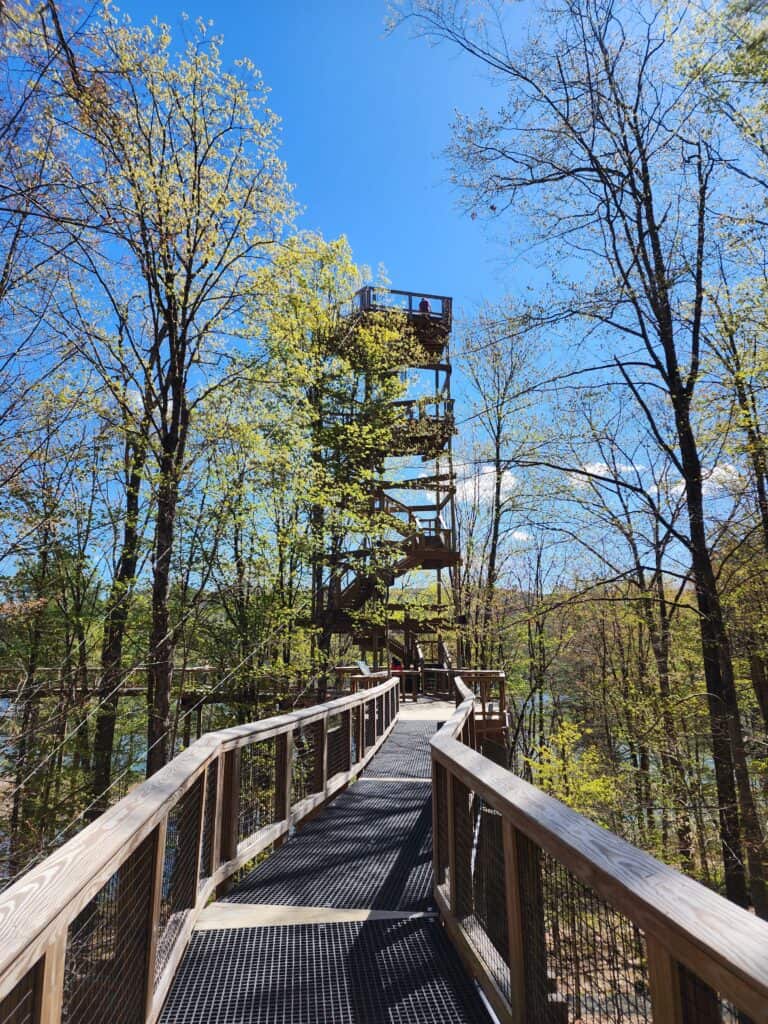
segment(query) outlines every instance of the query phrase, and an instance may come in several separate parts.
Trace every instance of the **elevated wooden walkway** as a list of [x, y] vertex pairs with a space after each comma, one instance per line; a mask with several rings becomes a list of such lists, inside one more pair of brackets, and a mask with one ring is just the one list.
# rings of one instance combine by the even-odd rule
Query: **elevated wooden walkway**
[[320, 1024], [389, 1024], [393, 1022], [460, 1022], [488, 1024], [491, 1018], [439, 922], [432, 897], [431, 772], [429, 740], [440, 722], [423, 718], [423, 712], [450, 714], [451, 705], [410, 705], [360, 779], [236, 884], [224, 901], [211, 904], [202, 912], [160, 1019], [162, 1024], [270, 1024], [277, 1021], [316, 1022]]
[[481, 704], [455, 672], [457, 706], [436, 732], [436, 705], [400, 704], [400, 680], [394, 677], [316, 707], [206, 735], [0, 895], [0, 1024], [386, 1024], [489, 1022], [491, 1009], [504, 1024], [768, 1024], [768, 925], [603, 829], [483, 756], [483, 703], [489, 715], [489, 673], [474, 673], [487, 698]]

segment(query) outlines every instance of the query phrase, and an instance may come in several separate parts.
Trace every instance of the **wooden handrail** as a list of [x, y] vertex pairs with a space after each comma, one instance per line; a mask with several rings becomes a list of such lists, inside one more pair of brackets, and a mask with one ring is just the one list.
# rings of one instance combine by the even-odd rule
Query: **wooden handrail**
[[[435, 808], [450, 806], [454, 787], [462, 786], [500, 816], [504, 838], [503, 883], [507, 895], [510, 953], [504, 970], [512, 973], [507, 995], [496, 974], [485, 963], [472, 931], [463, 926], [462, 910], [438, 883], [434, 895], [450, 934], [464, 956], [479, 975], [498, 1015], [505, 1021], [532, 1021], [535, 1007], [526, 1005], [520, 986], [542, 992], [552, 988], [552, 975], [536, 978], [529, 976], [536, 965], [527, 939], [519, 930], [528, 924], [521, 918], [517, 857], [530, 848], [539, 859], [542, 851], [603, 901], [608, 912], [619, 912], [641, 932], [645, 943], [650, 996], [648, 1015], [636, 1018], [660, 1024], [699, 1024], [701, 1013], [686, 996], [686, 972], [693, 974], [715, 1005], [718, 998], [729, 1001], [756, 1024], [768, 1022], [768, 924], [601, 827], [485, 757], [467, 744], [468, 724], [474, 717], [474, 697], [459, 675], [455, 682], [460, 703], [452, 717], [431, 740], [434, 787], [438, 772], [446, 779], [447, 799], [434, 795]], [[531, 961], [521, 974], [512, 954], [514, 950]], [[447, 824], [436, 819], [434, 835], [439, 837]], [[541, 942], [546, 938], [542, 907]], [[558, 909], [565, 919], [570, 910], [564, 905]], [[448, 814], [449, 833], [457, 826]], [[457, 840], [451, 835], [452, 858]], [[546, 970], [545, 959], [538, 966]]]
[[[144, 987], [148, 1022], [156, 1020], [196, 918], [209, 899], [245, 863], [280, 838], [358, 774], [390, 733], [399, 711], [399, 679], [393, 676], [362, 692], [346, 695], [322, 705], [206, 734], [0, 895], [0, 1018], [4, 1018], [5, 999], [11, 1007], [18, 985], [42, 986], [47, 993], [44, 1000], [35, 988], [35, 1005], [51, 1008], [49, 1016], [33, 1016], [33, 1024], [44, 1024], [58, 1018], [65, 995], [64, 973], [59, 962], [66, 953], [70, 925], [97, 896], [103, 895], [108, 882], [142, 850], [154, 860], [156, 884], [162, 887], [166, 824], [171, 814], [194, 789], [197, 811], [192, 815], [195, 845], [189, 850], [194, 896], [184, 909], [182, 928], [171, 936], [173, 943], [155, 980], [155, 960], [152, 954], [129, 965], [137, 973], [132, 985]], [[275, 819], [245, 837], [238, 833], [238, 809], [241, 796], [240, 755], [251, 746], [275, 740], [260, 757], [273, 757]], [[304, 745], [313, 759], [309, 772], [311, 792], [293, 797], [292, 780], [296, 755], [293, 750], [294, 735], [315, 736], [315, 744]], [[153, 922], [148, 948], [156, 949], [159, 897], [150, 884], [142, 885], [133, 894], [140, 913]], [[341, 765], [328, 766], [328, 723], [338, 717], [342, 725]], [[209, 875], [202, 877], [201, 856], [207, 804], [211, 804], [213, 828], [206, 837], [212, 852]], [[51, 972], [56, 969], [56, 993], [51, 996]], [[218, 784], [214, 791], [209, 770], [214, 765]], [[124, 884], [115, 883], [124, 900]], [[100, 986], [109, 985], [101, 974]], [[173, 853], [181, 856], [181, 845]]]

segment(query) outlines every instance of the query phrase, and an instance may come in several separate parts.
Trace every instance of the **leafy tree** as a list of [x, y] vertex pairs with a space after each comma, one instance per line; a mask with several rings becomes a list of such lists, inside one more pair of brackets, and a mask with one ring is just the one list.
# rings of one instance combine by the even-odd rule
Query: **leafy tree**
[[[169, 612], [169, 592], [179, 496], [187, 468], [187, 449], [193, 417], [209, 393], [228, 384], [232, 346], [245, 345], [244, 318], [253, 294], [258, 266], [268, 260], [293, 213], [282, 165], [276, 154], [276, 119], [266, 105], [266, 92], [251, 62], [239, 61], [237, 74], [224, 71], [219, 42], [200, 23], [181, 54], [175, 52], [167, 25], [135, 27], [105, 7], [77, 41], [76, 73], [67, 61], [60, 67], [58, 84], [68, 99], [67, 118], [71, 188], [82, 220], [93, 228], [78, 237], [78, 262], [83, 276], [101, 289], [101, 317], [75, 294], [65, 324], [78, 339], [80, 353], [98, 369], [126, 419], [128, 453], [126, 531], [117, 587], [124, 589], [135, 570], [135, 494], [145, 473], [150, 475], [154, 516], [152, 551], [152, 623], [148, 656], [148, 770], [156, 771], [167, 759], [174, 634]], [[118, 592], [104, 642], [108, 649], [122, 614]]]

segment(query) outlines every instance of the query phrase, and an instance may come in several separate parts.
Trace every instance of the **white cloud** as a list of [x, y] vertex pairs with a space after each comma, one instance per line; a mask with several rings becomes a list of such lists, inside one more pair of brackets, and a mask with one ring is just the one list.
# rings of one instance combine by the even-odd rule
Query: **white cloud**
[[[734, 464], [724, 463], [702, 469], [703, 489], [705, 496], [716, 497], [726, 491], [735, 492], [742, 491], [744, 484], [743, 475]], [[684, 494], [685, 488], [684, 480], [679, 480], [670, 486], [670, 493], [678, 496]]]
[[[495, 470], [491, 464], [482, 464], [469, 474], [459, 476], [456, 486], [456, 496], [458, 501], [468, 503], [477, 500], [482, 504], [489, 503], [493, 497], [495, 486]], [[508, 497], [517, 486], [518, 480], [508, 469], [502, 472], [501, 492], [502, 498]]]
[[572, 486], [582, 490], [588, 487], [589, 483], [589, 475], [604, 478], [608, 480], [621, 479], [623, 475], [643, 471], [646, 467], [642, 465], [637, 465], [618, 463], [611, 466], [604, 462], [596, 462], [584, 463], [580, 468], [584, 473], [571, 472], [567, 474]]
[[712, 495], [724, 490], [735, 491], [741, 490], [743, 486], [743, 478], [737, 467], [733, 464], [726, 463], [717, 465], [703, 471], [704, 489], [705, 494]]
[[513, 540], [524, 542], [531, 540], [531, 534], [524, 530], [517, 530], [512, 532], [511, 536]]

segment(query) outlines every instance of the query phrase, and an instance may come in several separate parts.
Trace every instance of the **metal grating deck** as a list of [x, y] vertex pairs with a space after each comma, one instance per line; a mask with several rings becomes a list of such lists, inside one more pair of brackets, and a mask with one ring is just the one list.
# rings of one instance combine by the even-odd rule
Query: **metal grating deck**
[[291, 839], [255, 868], [227, 897], [228, 902], [414, 911], [426, 909], [431, 901], [431, 786], [420, 782], [362, 781], [337, 797], [322, 814], [307, 824]]
[[406, 721], [397, 723], [389, 738], [363, 773], [366, 778], [384, 777], [431, 778], [431, 764], [429, 740], [441, 723], [434, 721]]
[[427, 920], [404, 920], [222, 930], [195, 933], [159, 1022], [163, 1024], [389, 1024], [489, 1024], [489, 1016], [440, 926]]
[[[158, 1024], [444, 1024], [490, 1024], [490, 1017], [440, 924], [432, 919], [403, 917], [398, 919], [225, 928], [194, 932]], [[432, 877], [430, 765], [429, 740], [439, 722], [400, 722], [367, 769], [363, 780], [349, 788], [238, 884], [226, 901], [234, 903], [412, 912], [430, 908]]]

